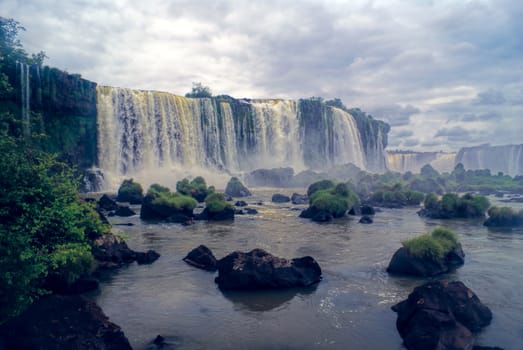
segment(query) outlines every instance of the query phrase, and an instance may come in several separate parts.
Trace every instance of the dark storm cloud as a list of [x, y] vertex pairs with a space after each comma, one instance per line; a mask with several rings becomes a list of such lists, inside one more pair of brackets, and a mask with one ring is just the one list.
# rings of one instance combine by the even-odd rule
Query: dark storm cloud
[[[144, 89], [162, 90], [183, 94], [189, 90], [193, 81], [200, 81], [219, 94], [223, 93], [238, 97], [264, 97], [297, 98], [316, 96], [341, 98], [347, 106], [360, 108], [396, 127], [408, 128], [416, 139], [427, 140], [448, 121], [447, 129], [454, 127], [453, 123], [483, 123], [481, 128], [494, 129], [520, 115], [523, 104], [523, 87], [518, 77], [523, 76], [523, 39], [523, 2], [516, 0], [451, 2], [437, 1], [343, 1], [339, 0], [309, 1], [272, 0], [264, 1], [191, 1], [129, 0], [111, 1], [3, 0], [0, 4], [0, 14], [20, 21], [28, 30], [21, 38], [29, 52], [45, 50], [50, 58], [49, 63], [103, 84]], [[491, 134], [493, 144], [516, 142], [523, 131], [523, 125], [515, 123], [508, 132]], [[462, 144], [447, 138], [447, 147], [452, 148]], [[486, 117], [490, 112], [497, 114], [500, 118]]]

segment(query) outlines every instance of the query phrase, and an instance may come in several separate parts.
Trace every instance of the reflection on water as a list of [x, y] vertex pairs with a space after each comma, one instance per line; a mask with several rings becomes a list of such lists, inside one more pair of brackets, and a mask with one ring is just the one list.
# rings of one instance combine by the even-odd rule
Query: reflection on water
[[316, 290], [317, 284], [306, 288], [293, 288], [282, 290], [270, 290], [248, 291], [222, 291], [223, 296], [234, 304], [236, 310], [240, 311], [245, 310], [258, 312], [269, 311], [281, 307], [285, 308], [287, 302], [294, 298], [295, 296], [302, 297], [306, 296], [312, 293]]
[[[403, 299], [418, 285], [428, 279], [388, 276], [385, 269], [392, 255], [405, 239], [431, 230], [439, 224], [458, 231], [466, 254], [465, 266], [443, 278], [458, 279], [467, 284], [494, 313], [494, 323], [479, 335], [479, 344], [518, 349], [523, 343], [523, 303], [518, 294], [523, 288], [523, 231], [492, 231], [483, 226], [481, 220], [425, 220], [418, 217], [415, 209], [386, 209], [376, 214], [373, 225], [358, 225], [358, 217], [351, 217], [328, 224], [317, 224], [299, 217], [294, 205], [270, 203], [272, 193], [283, 191], [262, 190], [248, 200], [249, 206], [258, 210], [259, 215], [240, 215], [231, 223], [212, 223], [200, 222], [188, 227], [175, 224], [145, 224], [136, 216], [128, 218], [111, 217], [112, 222], [131, 223], [135, 226], [117, 226], [118, 230], [124, 233], [131, 248], [138, 250], [155, 249], [163, 256], [151, 265], [132, 265], [103, 276], [101, 291], [95, 295], [96, 300], [113, 322], [121, 326], [135, 348], [144, 349], [159, 333], [176, 342], [176, 349], [402, 349], [401, 340], [395, 328], [396, 315], [390, 310], [391, 306]], [[218, 259], [235, 250], [248, 251], [255, 248], [262, 248], [279, 257], [290, 258], [311, 255], [318, 261], [323, 271], [323, 280], [311, 289], [249, 292], [221, 292], [214, 282], [215, 274], [193, 268], [181, 260], [191, 249], [205, 243]], [[262, 200], [264, 205], [254, 204]]]

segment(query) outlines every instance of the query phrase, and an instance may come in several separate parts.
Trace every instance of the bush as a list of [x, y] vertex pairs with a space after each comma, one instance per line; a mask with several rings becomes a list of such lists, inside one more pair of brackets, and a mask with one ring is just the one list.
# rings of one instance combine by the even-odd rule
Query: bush
[[425, 209], [420, 211], [420, 215], [435, 218], [445, 219], [452, 218], [467, 218], [480, 217], [484, 216], [486, 211], [490, 204], [489, 200], [485, 196], [470, 194], [465, 194], [461, 197], [453, 193], [447, 193], [442, 196], [441, 200], [438, 201], [435, 195], [431, 194], [428, 195], [424, 203]]
[[118, 191], [117, 201], [124, 202], [129, 202], [132, 204], [138, 204], [142, 202], [143, 196], [143, 190], [142, 186], [138, 183], [134, 182], [133, 179], [125, 179], [122, 183]]
[[502, 227], [510, 227], [523, 226], [523, 210], [516, 211], [509, 207], [491, 207], [488, 212], [488, 218], [484, 224], [485, 226]]
[[314, 212], [324, 212], [328, 213], [334, 217], [341, 217], [359, 201], [359, 199], [355, 193], [349, 188], [347, 184], [342, 183], [336, 184], [329, 180], [322, 180], [310, 185], [307, 193], [310, 194], [309, 198], [310, 208], [308, 209]]
[[422, 202], [424, 197], [423, 193], [411, 190], [404, 190], [401, 185], [398, 183], [391, 187], [387, 186], [374, 192], [370, 198], [371, 202], [376, 205], [380, 205], [390, 207], [402, 207], [408, 205], [413, 205], [417, 206]]
[[225, 195], [221, 193], [213, 193], [209, 195], [205, 198], [205, 200], [206, 206], [211, 213], [215, 213], [223, 211], [226, 207], [233, 208], [226, 200]]
[[321, 190], [328, 189], [336, 187], [335, 186], [334, 182], [330, 180], [321, 180], [314, 183], [309, 186], [307, 192], [307, 196], [310, 198], [316, 191]]
[[199, 176], [190, 181], [186, 178], [182, 180], [177, 182], [176, 187], [177, 192], [183, 195], [187, 196], [191, 196], [199, 202], [204, 202], [205, 199], [209, 194], [214, 192], [215, 190], [213, 186], [207, 187], [206, 183], [203, 177]]
[[402, 242], [403, 246], [413, 255], [422, 258], [426, 258], [434, 260], [442, 259], [450, 252], [454, 249], [459, 247], [459, 243], [457, 235], [452, 231], [443, 227], [439, 227], [434, 229], [431, 234], [426, 234], [406, 240]]
[[91, 269], [92, 259], [88, 237], [101, 235], [109, 230], [108, 226], [102, 224], [98, 215], [90, 204], [81, 201], [77, 194], [78, 182], [70, 168], [64, 164], [58, 162], [52, 157], [30, 148], [25, 144], [6, 135], [0, 135], [0, 153], [2, 157], [0, 164], [0, 258], [0, 323], [22, 311], [39, 296], [46, 293], [43, 287], [46, 277], [51, 273], [71, 283]]

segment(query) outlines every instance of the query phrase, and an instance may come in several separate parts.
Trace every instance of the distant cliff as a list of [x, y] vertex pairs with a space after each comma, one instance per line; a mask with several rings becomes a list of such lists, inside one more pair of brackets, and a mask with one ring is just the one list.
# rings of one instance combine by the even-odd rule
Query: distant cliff
[[523, 175], [523, 144], [515, 145], [491, 146], [489, 144], [473, 147], [468, 147], [460, 149], [456, 157], [456, 163], [462, 163], [467, 170], [486, 169], [490, 169], [491, 173], [494, 174], [501, 172], [509, 176]]

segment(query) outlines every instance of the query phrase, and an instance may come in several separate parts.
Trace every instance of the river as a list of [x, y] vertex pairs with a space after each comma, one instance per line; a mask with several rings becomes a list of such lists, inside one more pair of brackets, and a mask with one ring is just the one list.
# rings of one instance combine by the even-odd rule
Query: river
[[[150, 224], [142, 222], [138, 216], [127, 218], [111, 217], [111, 223], [133, 223], [135, 226], [114, 226], [113, 230], [121, 231], [131, 248], [137, 250], [155, 249], [162, 257], [151, 265], [130, 265], [103, 275], [100, 291], [94, 294], [95, 299], [112, 321], [121, 326], [134, 349], [143, 349], [159, 334], [181, 349], [402, 349], [402, 341], [395, 327], [396, 315], [390, 308], [396, 303], [406, 298], [413, 288], [429, 279], [389, 276], [385, 270], [392, 255], [401, 245], [401, 241], [413, 236], [428, 232], [438, 225], [449, 227], [458, 233], [466, 255], [465, 265], [453, 273], [441, 277], [465, 282], [492, 311], [494, 315], [493, 323], [478, 335], [478, 344], [513, 349], [523, 349], [523, 303], [519, 295], [523, 287], [523, 231], [492, 231], [481, 225], [483, 220], [430, 220], [419, 218], [415, 208], [383, 209], [375, 215], [373, 225], [358, 224], [358, 217], [349, 217], [325, 224], [319, 224], [297, 217], [304, 206], [270, 203], [272, 193], [292, 194], [293, 190], [259, 189], [245, 201], [259, 211], [257, 215], [237, 215], [233, 223], [198, 222], [190, 227], [177, 224]], [[318, 261], [323, 271], [323, 280], [314, 288], [260, 292], [221, 292], [214, 282], [215, 274], [191, 267], [181, 260], [189, 251], [201, 244], [206, 244], [218, 259], [235, 250], [248, 251], [254, 248], [262, 248], [277, 256], [289, 258], [310, 255]], [[261, 200], [264, 205], [251, 205]]]

